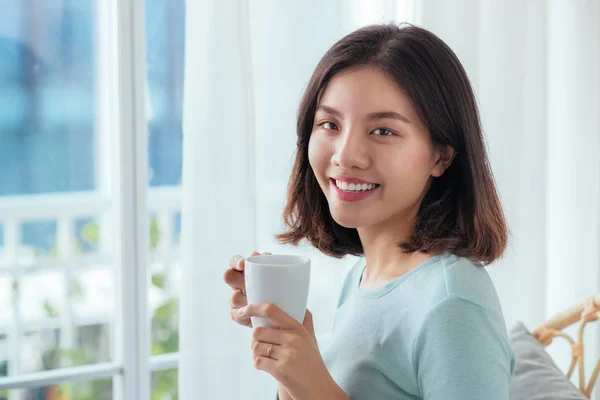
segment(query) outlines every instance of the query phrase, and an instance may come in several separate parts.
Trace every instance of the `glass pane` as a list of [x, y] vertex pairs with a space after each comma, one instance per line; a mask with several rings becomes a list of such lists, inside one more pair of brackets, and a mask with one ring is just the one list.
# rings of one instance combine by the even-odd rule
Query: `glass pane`
[[152, 374], [151, 382], [152, 388], [151, 400], [178, 400], [178, 369], [168, 369], [170, 370], [157, 371]]
[[100, 241], [100, 228], [101, 222], [93, 218], [81, 218], [75, 220], [76, 241], [74, 250], [80, 254], [86, 254], [99, 251]]
[[19, 287], [14, 289], [19, 291], [18, 298], [18, 307], [19, 317], [21, 325], [30, 326], [36, 326], [40, 324], [54, 324], [61, 316], [65, 315], [66, 311], [65, 297], [63, 295], [65, 288], [65, 282], [63, 277], [63, 273], [51, 270], [39, 270], [41, 271], [32, 272], [19, 279]]
[[174, 218], [162, 218], [160, 223], [158, 217], [152, 217], [150, 223], [151, 229], [150, 272], [151, 276], [149, 292], [149, 302], [151, 317], [151, 333], [152, 341], [151, 354], [156, 355], [175, 352], [179, 350], [178, 312], [179, 306], [178, 300], [180, 264], [178, 260], [179, 255], [173, 236], [165, 232], [172, 230], [168, 226], [174, 226]]
[[29, 0], [18, 1], [0, 0], [2, 11], [0, 15], [0, 76], [0, 169], [3, 175], [0, 187], [0, 195], [15, 195], [90, 190], [95, 186], [94, 148], [95, 102], [95, 39], [94, 0], [64, 0], [60, 2]]
[[112, 284], [113, 280], [112, 271], [104, 269], [81, 272], [71, 275], [70, 282], [71, 288], [70, 293], [66, 293], [67, 281], [64, 271], [42, 271], [26, 275], [20, 282], [20, 292], [18, 329], [23, 333], [18, 342], [11, 342], [10, 331], [7, 342], [20, 348], [19, 370], [24, 373], [85, 365], [110, 361], [111, 357], [111, 338], [110, 311], [113, 306]]
[[147, 59], [148, 81], [147, 92], [149, 103], [147, 110], [148, 134], [149, 182], [148, 188], [150, 237], [149, 262], [149, 272], [151, 276], [151, 285], [149, 289], [149, 312], [152, 317], [151, 330], [152, 349], [150, 353], [154, 355], [179, 351], [178, 313], [179, 241], [181, 220], [180, 192], [182, 164], [182, 115], [185, 17], [184, 0], [176, 0], [169, 2], [158, 0], [148, 0], [146, 8], [147, 14]]
[[37, 221], [33, 222], [24, 222], [21, 226], [21, 242], [24, 246], [18, 251], [21, 256], [27, 255], [29, 257], [51, 256], [55, 255], [56, 247], [57, 245], [56, 240], [57, 226], [56, 221]]
[[109, 400], [113, 399], [113, 383], [112, 379], [101, 379], [101, 380], [67, 383], [58, 384], [57, 393], [59, 394], [55, 399], [82, 400]]
[[[114, 309], [114, 272], [110, 263], [114, 255], [106, 252], [112, 234], [105, 223], [110, 221], [111, 205], [99, 206], [93, 196], [110, 186], [105, 134], [100, 134], [106, 125], [105, 95], [102, 66], [106, 57], [97, 39], [97, 0], [40, 1], [36, 0], [0, 0], [0, 172], [0, 201], [4, 202], [6, 212], [0, 215], [0, 376], [12, 376], [31, 372], [110, 361], [112, 357], [112, 332]], [[10, 391], [10, 400], [41, 399], [111, 399], [112, 384], [110, 380], [86, 382], [33, 390]]]
[[114, 301], [116, 297], [114, 290], [114, 273], [112, 269], [104, 268], [98, 268], [79, 271], [72, 275], [72, 300], [73, 314], [76, 319], [81, 322], [81, 326], [91, 325], [108, 322], [110, 313], [115, 307]]
[[28, 400], [113, 400], [112, 389], [112, 379], [102, 379], [100, 380], [67, 383], [63, 383], [41, 388], [22, 390], [0, 391], [0, 400], [8, 400], [14, 396], [18, 398], [22, 398]]

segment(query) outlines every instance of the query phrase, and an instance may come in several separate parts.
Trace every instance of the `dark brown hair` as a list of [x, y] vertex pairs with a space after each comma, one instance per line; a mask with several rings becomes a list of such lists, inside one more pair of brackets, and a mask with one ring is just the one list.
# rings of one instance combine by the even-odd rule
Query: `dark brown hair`
[[501, 257], [507, 245], [507, 226], [487, 157], [476, 100], [466, 73], [454, 52], [439, 38], [427, 30], [411, 25], [386, 24], [368, 26], [352, 32], [333, 45], [319, 62], [309, 82], [299, 107], [297, 126], [298, 139], [294, 166], [288, 189], [288, 197], [283, 216], [288, 230], [275, 236], [281, 243], [297, 244], [304, 238], [322, 252], [335, 257], [364, 254], [356, 228], [345, 228], [334, 221], [330, 213], [327, 200], [320, 187], [309, 163], [308, 146], [319, 96], [331, 78], [342, 70], [364, 66], [375, 66], [396, 82], [411, 101], [436, 146], [452, 146], [456, 153], [454, 160], [442, 176], [433, 179], [431, 185], [420, 206], [412, 236], [398, 246], [404, 253], [421, 252], [436, 254], [446, 251], [486, 265]]

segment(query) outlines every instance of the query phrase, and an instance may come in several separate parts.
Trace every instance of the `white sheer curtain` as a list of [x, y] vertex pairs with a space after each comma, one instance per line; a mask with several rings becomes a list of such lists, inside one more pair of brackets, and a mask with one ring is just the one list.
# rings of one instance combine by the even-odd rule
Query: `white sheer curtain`
[[[512, 232], [512, 243], [504, 259], [489, 269], [499, 291], [509, 328], [518, 319], [531, 328], [544, 319], [600, 289], [600, 80], [600, 3], [594, 0], [528, 1], [427, 0], [419, 1], [348, 1], [207, 0], [188, 3], [184, 132], [183, 267], [182, 273], [180, 394], [182, 399], [260, 399], [272, 397], [276, 384], [267, 374], [253, 370], [250, 347], [250, 329], [235, 326], [228, 314], [229, 289], [222, 283], [222, 274], [232, 253], [249, 254], [252, 250], [307, 253], [314, 259], [309, 308], [313, 311], [318, 335], [329, 331], [340, 282], [354, 259], [332, 260], [309, 249], [278, 246], [271, 237], [281, 229], [281, 213], [295, 145], [295, 116], [301, 93], [317, 61], [334, 41], [355, 28], [375, 22], [406, 21], [422, 25], [442, 37], [459, 55], [476, 89], [492, 163]], [[592, 331], [588, 347], [590, 354], [598, 354], [598, 336]], [[561, 362], [566, 354], [554, 346], [549, 351]]]
[[[458, 53], [474, 83], [479, 101], [492, 164], [512, 233], [511, 244], [504, 260], [489, 268], [499, 292], [509, 328], [517, 320], [522, 320], [532, 329], [546, 318], [600, 290], [600, 97], [600, 2], [594, 0], [574, 1], [455, 1], [427, 1], [423, 2], [423, 24], [441, 36]], [[594, 326], [586, 338], [587, 365], [593, 365], [599, 352], [597, 331]], [[567, 368], [569, 349], [558, 344], [548, 349], [561, 367]]]

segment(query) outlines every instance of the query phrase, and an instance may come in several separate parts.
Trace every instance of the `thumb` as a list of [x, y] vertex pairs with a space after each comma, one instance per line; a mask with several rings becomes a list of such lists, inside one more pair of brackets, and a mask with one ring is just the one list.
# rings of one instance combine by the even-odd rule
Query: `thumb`
[[305, 316], [303, 321], [303, 325], [308, 331], [312, 337], [316, 339], [314, 328], [312, 313], [307, 309], [305, 313]]

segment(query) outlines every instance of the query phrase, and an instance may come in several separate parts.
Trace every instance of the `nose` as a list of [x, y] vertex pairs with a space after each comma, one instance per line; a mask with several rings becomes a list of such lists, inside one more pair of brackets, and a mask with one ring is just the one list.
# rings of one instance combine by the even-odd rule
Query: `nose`
[[369, 159], [367, 145], [362, 135], [358, 132], [349, 130], [338, 136], [336, 144], [336, 150], [332, 157], [332, 164], [343, 169], [350, 170], [354, 168], [365, 169], [369, 166]]

